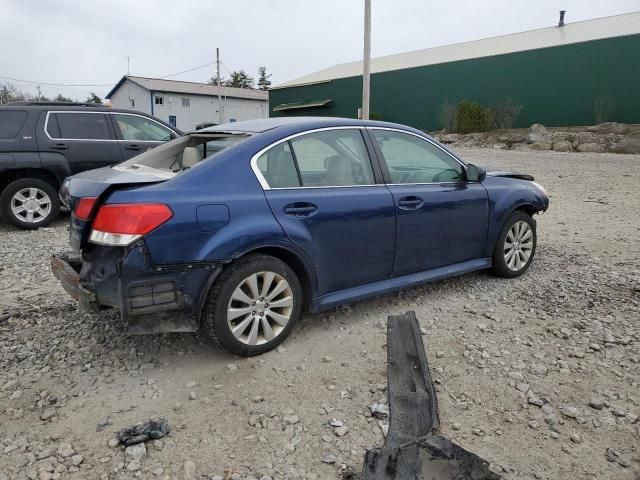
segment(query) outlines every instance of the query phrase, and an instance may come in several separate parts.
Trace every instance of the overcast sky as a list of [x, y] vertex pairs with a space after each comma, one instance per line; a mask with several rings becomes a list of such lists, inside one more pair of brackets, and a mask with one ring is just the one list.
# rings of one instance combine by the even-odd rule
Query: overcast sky
[[[216, 47], [220, 47], [223, 76], [228, 76], [227, 70], [244, 69], [255, 77], [259, 66], [266, 66], [275, 84], [299, 77], [331, 65], [360, 59], [362, 54], [363, 20], [363, 0], [145, 0], [114, 0], [104, 1], [82, 0], [2, 0], [0, 11], [0, 76], [43, 82], [71, 84], [109, 84], [102, 86], [76, 87], [42, 86], [42, 94], [51, 97], [60, 92], [75, 99], [84, 99], [90, 90], [104, 97], [111, 87], [127, 70], [127, 55], [131, 58], [131, 74], [150, 77], [164, 76], [214, 61]], [[559, 10], [566, 9], [566, 23], [640, 10], [640, 0], [484, 0], [480, 1], [372, 0], [372, 56], [380, 56], [557, 25]], [[214, 73], [216, 65], [169, 78], [178, 80], [207, 81]], [[24, 92], [35, 93], [35, 85], [10, 80]]]

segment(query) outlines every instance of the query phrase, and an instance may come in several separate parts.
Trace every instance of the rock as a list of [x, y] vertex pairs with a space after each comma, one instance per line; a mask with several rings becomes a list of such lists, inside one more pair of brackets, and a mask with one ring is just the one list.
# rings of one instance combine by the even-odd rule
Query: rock
[[574, 433], [570, 435], [570, 437], [571, 441], [575, 443], [581, 443], [582, 440], [580, 435], [578, 433]]
[[571, 142], [564, 140], [560, 140], [562, 141], [557, 141], [552, 144], [552, 148], [554, 151], [563, 152], [571, 152], [573, 151], [573, 147]]
[[197, 396], [195, 392], [193, 391], [192, 390], [189, 394], [189, 399], [192, 400], [196, 400]]
[[130, 463], [136, 461], [141, 465], [146, 457], [146, 448], [144, 443], [140, 443], [126, 447], [125, 452], [125, 462]]
[[640, 154], [640, 139], [637, 139], [626, 138], [621, 141], [613, 144], [608, 148], [608, 151], [613, 153], [628, 154]]
[[53, 408], [48, 408], [44, 410], [44, 412], [40, 415], [41, 420], [46, 421], [51, 419], [56, 416], [57, 416], [57, 413], [56, 409], [52, 407]]
[[237, 365], [235, 364], [227, 364], [226, 368], [231, 371], [237, 371], [238, 369]]
[[574, 419], [579, 416], [579, 412], [577, 408], [570, 406], [561, 406], [560, 409], [561, 413], [565, 416], [569, 418], [573, 418]]
[[192, 389], [196, 387], [196, 383], [195, 381], [191, 381], [186, 384], [186, 388], [188, 389]]
[[552, 150], [552, 144], [548, 142], [542, 141], [536, 141], [538, 142], [531, 143], [529, 146], [530, 150], [540, 151]]
[[597, 410], [602, 410], [604, 407], [604, 401], [602, 398], [598, 397], [592, 397], [589, 402], [589, 406]]
[[448, 144], [457, 142], [460, 140], [460, 136], [457, 134], [448, 134], [441, 136], [440, 142], [443, 143]]
[[113, 439], [109, 439], [107, 443], [110, 448], [116, 448], [120, 443], [120, 441], [116, 438], [111, 438]]
[[109, 417], [105, 417], [98, 422], [96, 426], [96, 432], [99, 432], [105, 429], [112, 424]]
[[327, 363], [329, 363], [333, 361], [333, 358], [329, 356], [326, 356], [322, 357], [322, 362]]
[[85, 458], [81, 455], [77, 454], [71, 457], [72, 463], [74, 466], [78, 466], [83, 463], [84, 459]]
[[286, 423], [290, 425], [294, 425], [300, 422], [299, 416], [297, 415], [292, 415], [290, 416], [285, 416], [283, 419]]
[[72, 444], [66, 443], [61, 443], [58, 448], [57, 450], [57, 454], [61, 457], [65, 458], [70, 457], [75, 454], [75, 451], [71, 445]]
[[544, 403], [541, 399], [534, 395], [530, 395], [527, 400], [529, 404], [535, 405], [536, 406], [541, 407], [545, 404]]
[[546, 366], [541, 364], [532, 364], [529, 369], [530, 373], [531, 373], [538, 376], [542, 376], [546, 375], [548, 370]]
[[524, 134], [516, 133], [509, 136], [507, 142], [511, 144], [517, 143], [521, 143], [525, 142], [527, 137]]
[[609, 134], [607, 133], [623, 134], [628, 131], [628, 127], [626, 124], [614, 122], [605, 122], [600, 124], [588, 127], [588, 131], [600, 134]]
[[604, 144], [594, 143], [583, 143], [578, 145], [577, 150], [578, 152], [587, 153], [602, 153], [604, 152], [606, 148]]
[[142, 463], [138, 460], [133, 460], [126, 465], [126, 469], [129, 471], [137, 471], [141, 469], [142, 467]]
[[330, 464], [334, 464], [337, 462], [337, 458], [335, 455], [328, 453], [330, 454], [327, 454], [323, 455], [322, 460], [323, 463]]
[[526, 393], [529, 389], [530, 388], [529, 384], [522, 382], [516, 384], [516, 389], [521, 392]]
[[183, 467], [183, 480], [196, 480], [197, 476], [196, 469], [197, 471], [197, 467], [195, 462], [188, 460], [184, 462]]
[[462, 428], [462, 425], [459, 423], [456, 422], [451, 425], [452, 430], [458, 431], [459, 430]]
[[341, 437], [345, 436], [348, 432], [349, 431], [347, 427], [345, 426], [342, 426], [335, 428], [334, 433], [336, 436]]
[[373, 416], [379, 419], [383, 419], [389, 417], [389, 406], [385, 404], [379, 403], [375, 403], [371, 405], [370, 404], [369, 409], [372, 415]]
[[[528, 133], [526, 137], [526, 143], [531, 144], [542, 142], [548, 143], [548, 136], [546, 128], [541, 124], [533, 124], [529, 129]], [[551, 149], [550, 147], [545, 150]]]

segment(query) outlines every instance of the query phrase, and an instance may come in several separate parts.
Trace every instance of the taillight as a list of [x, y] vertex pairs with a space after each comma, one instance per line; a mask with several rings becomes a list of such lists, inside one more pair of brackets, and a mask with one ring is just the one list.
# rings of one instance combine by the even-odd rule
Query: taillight
[[90, 241], [98, 244], [116, 246], [126, 246], [152, 231], [170, 219], [174, 214], [166, 204], [141, 204], [108, 204], [100, 207], [93, 223]]
[[75, 217], [81, 220], [85, 220], [89, 219], [92, 210], [96, 202], [97, 198], [95, 197], [85, 197], [80, 199], [76, 205], [74, 212]]

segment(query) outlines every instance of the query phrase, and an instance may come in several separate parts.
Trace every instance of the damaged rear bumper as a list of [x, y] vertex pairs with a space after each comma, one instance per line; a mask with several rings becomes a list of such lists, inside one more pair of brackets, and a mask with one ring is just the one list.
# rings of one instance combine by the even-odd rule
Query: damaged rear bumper
[[158, 265], [153, 263], [144, 243], [140, 242], [130, 247], [96, 247], [80, 256], [68, 255], [54, 255], [51, 259], [51, 268], [54, 275], [60, 282], [62, 286], [84, 309], [95, 312], [109, 307], [118, 309], [129, 334], [142, 334], [198, 331], [200, 324], [200, 317], [208, 291], [222, 269], [222, 264], [218, 262], [171, 265]]

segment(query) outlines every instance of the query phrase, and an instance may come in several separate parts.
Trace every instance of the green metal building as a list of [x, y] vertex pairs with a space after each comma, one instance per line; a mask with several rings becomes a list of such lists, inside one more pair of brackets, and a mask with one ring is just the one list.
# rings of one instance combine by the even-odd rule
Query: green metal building
[[[371, 110], [387, 121], [403, 123], [425, 130], [441, 129], [439, 115], [443, 103], [469, 99], [490, 107], [501, 99], [510, 98], [524, 105], [515, 127], [526, 127], [534, 123], [554, 126], [591, 125], [597, 119], [640, 124], [640, 12], [636, 12], [497, 37], [371, 59]], [[297, 115], [335, 116], [356, 118], [361, 105], [362, 83], [362, 61], [334, 66], [273, 87], [269, 96], [270, 116]]]

